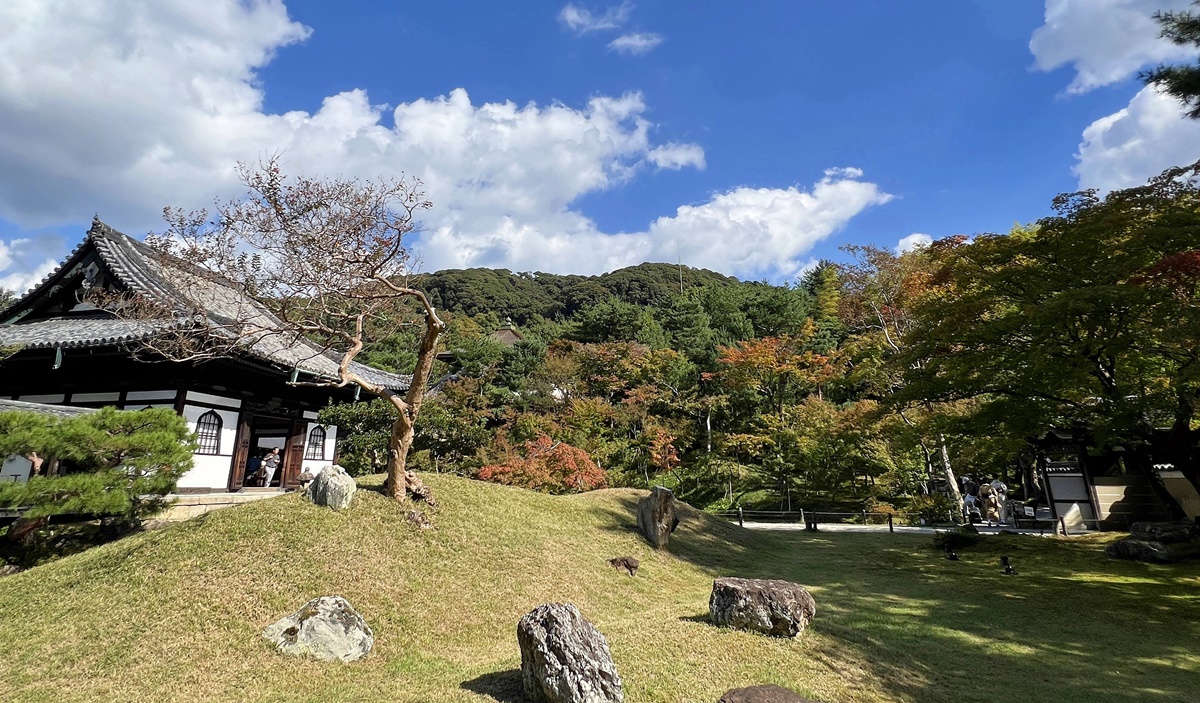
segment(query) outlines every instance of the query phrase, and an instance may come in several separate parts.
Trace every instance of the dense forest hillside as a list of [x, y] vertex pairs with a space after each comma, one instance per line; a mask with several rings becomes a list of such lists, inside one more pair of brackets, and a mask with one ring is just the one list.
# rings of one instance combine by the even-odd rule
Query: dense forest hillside
[[[1200, 354], [1193, 343], [1200, 331], [1200, 186], [1195, 169], [1176, 169], [1142, 187], [1108, 194], [1069, 194], [1055, 199], [1057, 214], [1007, 233], [952, 237], [903, 253], [876, 247], [846, 247], [844, 263], [823, 262], [784, 285], [742, 282], [708, 271], [682, 268], [667, 264], [645, 264], [592, 278], [476, 269], [431, 273], [422, 283], [449, 321], [443, 360], [433, 372], [438, 389], [421, 412], [411, 461], [417, 466], [558, 492], [665, 483], [694, 504], [710, 507], [898, 511], [941, 519], [961, 508], [960, 478], [1002, 476], [1015, 499], [1043, 501], [1028, 438], [1058, 427], [1076, 433], [1098, 453], [1121, 446], [1127, 471], [1150, 462], [1195, 467], [1200, 457]], [[376, 470], [387, 453], [388, 410], [332, 408], [326, 419], [355, 432], [344, 443], [344, 460], [360, 471]], [[398, 371], [411, 370], [417, 341], [410, 327], [366, 347], [361, 360]], [[511, 324], [517, 332], [497, 339], [496, 331]]]
[[663, 306], [682, 290], [710, 286], [739, 285], [738, 280], [712, 271], [659, 263], [644, 263], [596, 276], [564, 275], [541, 273], [514, 273], [504, 269], [451, 269], [421, 276], [417, 283], [429, 294], [434, 305], [447, 311], [472, 315], [490, 313], [520, 325], [529, 324], [537, 318], [557, 319], [571, 316], [588, 306], [612, 297], [627, 303], [642, 306]]

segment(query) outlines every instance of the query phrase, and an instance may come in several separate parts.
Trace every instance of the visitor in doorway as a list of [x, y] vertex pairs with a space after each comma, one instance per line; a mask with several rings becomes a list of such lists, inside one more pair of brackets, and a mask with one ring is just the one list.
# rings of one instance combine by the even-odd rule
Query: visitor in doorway
[[268, 487], [271, 485], [277, 469], [280, 463], [279, 448], [273, 448], [265, 457], [262, 464], [265, 475], [264, 479], [263, 486]]

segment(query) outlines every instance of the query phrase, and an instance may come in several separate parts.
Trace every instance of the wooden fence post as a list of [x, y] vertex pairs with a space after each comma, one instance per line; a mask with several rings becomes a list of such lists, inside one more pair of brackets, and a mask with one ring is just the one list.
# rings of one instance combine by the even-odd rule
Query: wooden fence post
[[893, 515], [889, 512], [887, 516], [888, 522], [889, 532], [894, 533]]

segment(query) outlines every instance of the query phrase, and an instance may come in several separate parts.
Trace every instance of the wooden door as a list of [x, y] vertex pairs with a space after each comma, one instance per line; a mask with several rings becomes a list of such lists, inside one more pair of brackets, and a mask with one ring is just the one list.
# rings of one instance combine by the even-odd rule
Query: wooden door
[[295, 489], [299, 487], [299, 475], [301, 471], [307, 437], [307, 422], [303, 420], [297, 420], [293, 422], [291, 431], [289, 435], [283, 461], [283, 474], [280, 481], [280, 487], [287, 489]]
[[230, 492], [243, 489], [245, 478], [245, 471], [250, 453], [250, 445], [252, 438], [252, 416], [246, 413], [240, 413], [239, 418], [228, 488]]

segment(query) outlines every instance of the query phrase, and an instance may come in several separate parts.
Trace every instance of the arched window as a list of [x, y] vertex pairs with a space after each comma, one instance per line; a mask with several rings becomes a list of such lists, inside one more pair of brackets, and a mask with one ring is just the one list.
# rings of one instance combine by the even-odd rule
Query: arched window
[[315, 426], [309, 434], [305, 457], [308, 460], [323, 460], [325, 455], [326, 432], [322, 426]]
[[208, 411], [199, 417], [197, 421], [197, 434], [198, 448], [197, 453], [215, 455], [220, 454], [220, 438], [222, 427], [221, 417], [214, 411]]

